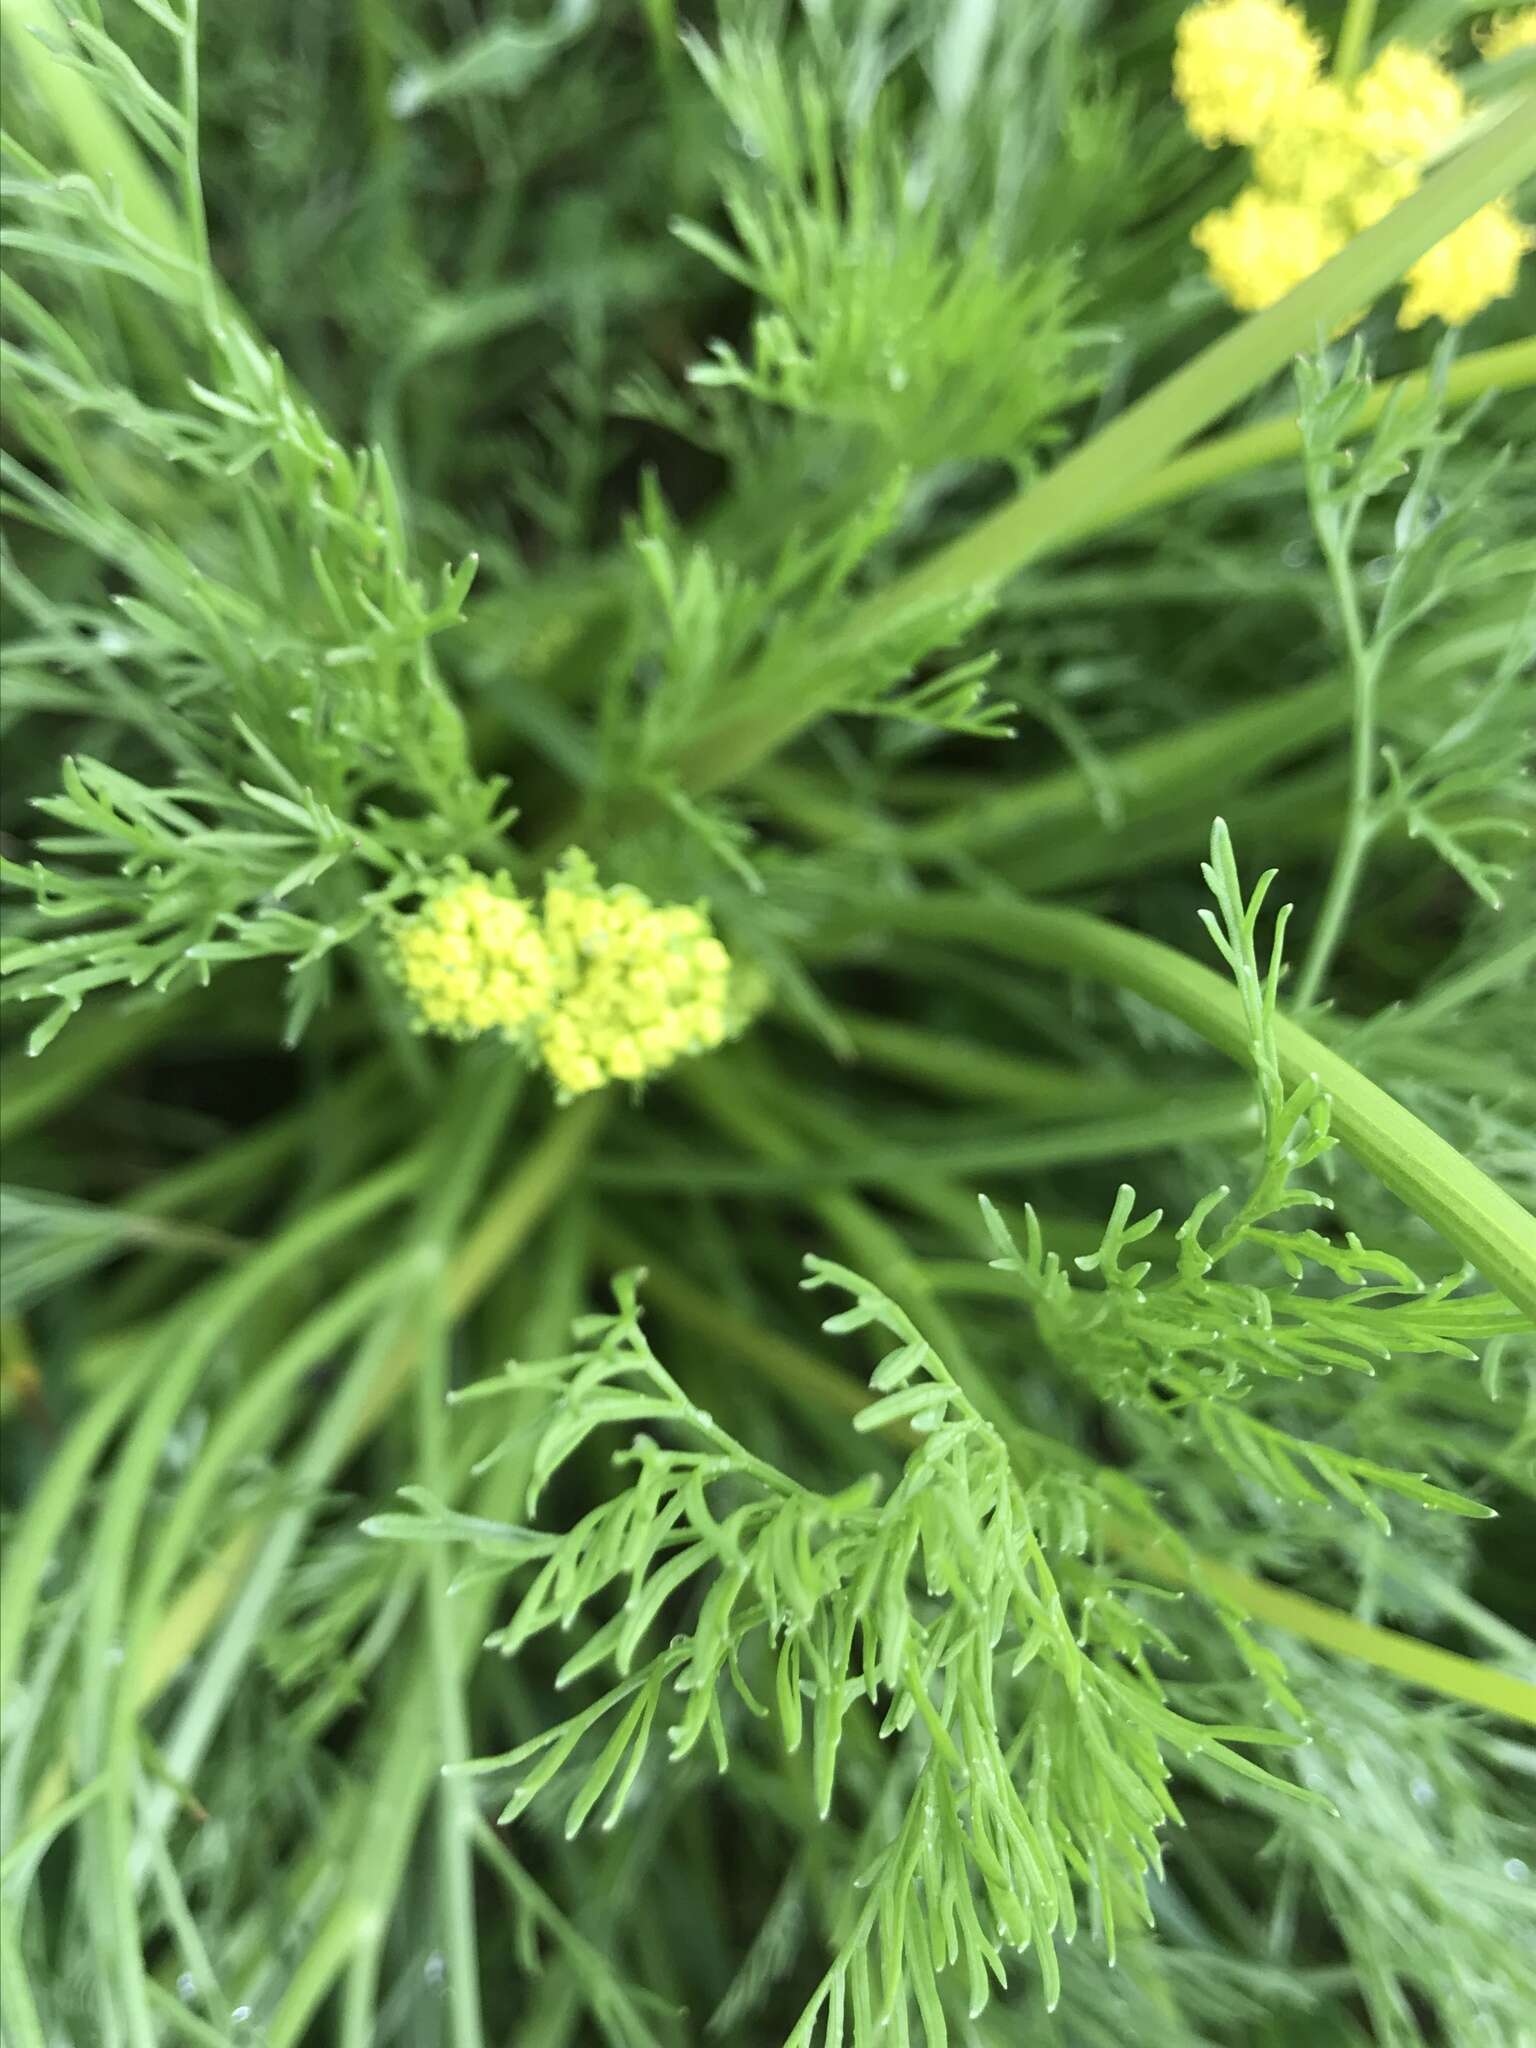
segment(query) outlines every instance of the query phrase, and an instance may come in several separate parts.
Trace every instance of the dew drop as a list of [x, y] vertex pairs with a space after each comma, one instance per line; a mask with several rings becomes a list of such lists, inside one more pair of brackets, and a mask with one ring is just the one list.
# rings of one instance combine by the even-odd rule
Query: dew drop
[[185, 2001], [190, 2001], [196, 1994], [196, 1982], [190, 1971], [184, 1971], [177, 1977], [176, 1988], [179, 1996]]
[[232, 2024], [243, 2025], [249, 2022], [253, 2015], [253, 2008], [248, 2004], [242, 2004], [233, 2009], [231, 2016]]
[[1504, 1862], [1502, 1869], [1504, 1876], [1512, 1882], [1518, 1883], [1526, 1881], [1530, 1875], [1530, 1868], [1521, 1858], [1511, 1857]]
[[439, 1988], [445, 1980], [447, 1972], [446, 1961], [441, 1952], [435, 1950], [426, 1957], [423, 1966], [423, 1975], [427, 1984], [434, 1989]]

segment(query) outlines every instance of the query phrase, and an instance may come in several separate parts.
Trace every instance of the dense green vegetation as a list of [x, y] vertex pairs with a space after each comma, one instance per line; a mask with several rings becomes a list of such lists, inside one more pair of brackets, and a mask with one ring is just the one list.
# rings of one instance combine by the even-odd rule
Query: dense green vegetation
[[[1532, 2048], [1536, 2041], [1536, 872], [1529, 852], [1536, 722], [1536, 268], [1462, 332], [1394, 325], [1397, 281], [1455, 226], [1536, 174], [1536, 62], [1484, 56], [1456, 0], [1318, 10], [1355, 58], [1390, 39], [1440, 47], [1475, 115], [1414, 191], [1273, 307], [1239, 319], [1206, 279], [1189, 230], [1239, 189], [1237, 152], [1200, 149], [1169, 96], [1177, 8], [1046, 0], [556, 0], [251, 0], [198, 12], [197, 0], [5, 0], [5, 949], [0, 1991], [7, 2045], [617, 2048], [959, 2048]], [[727, 1044], [565, 1100], [526, 1043], [420, 1032], [399, 934], [472, 871], [531, 905], [571, 875], [600, 903], [699, 906], [733, 963]]]

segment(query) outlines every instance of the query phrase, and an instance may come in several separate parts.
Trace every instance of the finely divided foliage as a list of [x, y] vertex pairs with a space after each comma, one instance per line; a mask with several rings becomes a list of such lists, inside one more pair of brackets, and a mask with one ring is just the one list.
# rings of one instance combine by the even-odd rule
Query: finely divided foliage
[[[1280, 1730], [1193, 1719], [1170, 1705], [1158, 1664], [1180, 1653], [1158, 1616], [1156, 1583], [1129, 1575], [1114, 1551], [1188, 1553], [1136, 1487], [988, 1418], [905, 1310], [857, 1272], [813, 1254], [803, 1285], [851, 1297], [821, 1328], [835, 1336], [870, 1329], [891, 1340], [854, 1427], [917, 1439], [892, 1487], [873, 1474], [832, 1496], [811, 1490], [755, 1455], [691, 1400], [658, 1359], [641, 1325], [641, 1272], [616, 1281], [617, 1312], [577, 1324], [578, 1350], [464, 1389], [460, 1402], [541, 1394], [547, 1399], [527, 1468], [526, 1515], [595, 1434], [629, 1433], [613, 1461], [634, 1478], [561, 1536], [476, 1522], [417, 1491], [415, 1517], [375, 1517], [370, 1533], [413, 1542], [464, 1542], [489, 1561], [472, 1578], [537, 1567], [510, 1620], [486, 1644], [510, 1657], [549, 1628], [590, 1630], [554, 1679], [558, 1690], [607, 1672], [618, 1681], [566, 1720], [464, 1770], [515, 1776], [504, 1824], [556, 1787], [569, 1839], [596, 1813], [615, 1827], [660, 1733], [674, 1763], [707, 1741], [725, 1773], [742, 1713], [772, 1722], [791, 1755], [805, 1747], [817, 1813], [831, 1812], [849, 1714], [871, 1714], [906, 1791], [865, 1867], [833, 1960], [789, 2038], [791, 2048], [910, 2040], [914, 2012], [929, 2044], [948, 2040], [942, 1974], [957, 1971], [973, 2019], [1006, 1977], [1008, 1951], [1031, 1950], [1052, 2010], [1062, 1990], [1056, 1941], [1076, 1934], [1080, 1892], [1111, 1961], [1118, 1927], [1149, 1921], [1148, 1872], [1161, 1872], [1160, 1832], [1177, 1819], [1169, 1760], [1199, 1760], [1293, 1797], [1299, 1789], [1234, 1748], [1289, 1740]], [[1476, 1518], [1490, 1510], [1439, 1485], [1263, 1421], [1250, 1397], [1262, 1379], [1363, 1372], [1405, 1356], [1475, 1357], [1454, 1333], [1480, 1309], [1450, 1282], [1426, 1290], [1399, 1258], [1275, 1219], [1329, 1201], [1295, 1178], [1330, 1149], [1327, 1104], [1313, 1081], [1286, 1090], [1273, 1032], [1287, 905], [1262, 967], [1255, 937], [1273, 871], [1245, 898], [1226, 827], [1218, 821], [1205, 874], [1218, 910], [1201, 912], [1243, 1000], [1262, 1123], [1262, 1155], [1251, 1193], [1218, 1225], [1228, 1188], [1203, 1197], [1177, 1231], [1175, 1270], [1159, 1283], [1132, 1249], [1160, 1226], [1160, 1210], [1133, 1221], [1134, 1191], [1123, 1187], [1098, 1248], [1073, 1262], [1099, 1284], [1075, 1286], [1030, 1207], [1022, 1253], [992, 1203], [982, 1203], [1002, 1271], [1016, 1278], [1047, 1350], [1102, 1399], [1140, 1406], [1282, 1501], [1306, 1506], [1334, 1495], [1388, 1529], [1376, 1492]], [[1277, 1670], [1234, 1633], [1277, 1705], [1300, 1714]], [[1281, 1275], [1268, 1285], [1218, 1273], [1247, 1253]], [[642, 1654], [664, 1624], [675, 1629], [665, 1647]]]
[[[640, 1326], [635, 1274], [617, 1281], [618, 1312], [578, 1327], [591, 1348], [467, 1389], [466, 1399], [547, 1387], [556, 1393], [530, 1466], [527, 1508], [593, 1433], [611, 1427], [637, 1431], [617, 1460], [635, 1479], [561, 1538], [473, 1523], [418, 1495], [419, 1518], [376, 1517], [372, 1533], [411, 1540], [460, 1539], [502, 1566], [538, 1565], [510, 1623], [487, 1642], [509, 1656], [548, 1627], [571, 1628], [592, 1601], [615, 1607], [559, 1669], [559, 1688], [609, 1669], [618, 1680], [588, 1706], [509, 1752], [465, 1768], [516, 1776], [504, 1824], [557, 1783], [570, 1837], [600, 1808], [605, 1829], [618, 1823], [660, 1720], [671, 1760], [684, 1760], [706, 1737], [723, 1772], [742, 1713], [771, 1721], [790, 1754], [805, 1749], [817, 1811], [831, 1811], [846, 1719], [865, 1713], [903, 1755], [892, 1767], [908, 1791], [894, 1831], [858, 1877], [861, 1892], [831, 1965], [790, 2038], [796, 2044], [909, 2038], [909, 2001], [934, 2042], [946, 2039], [939, 1974], [957, 1968], [973, 2018], [1006, 1975], [1006, 1952], [1033, 1949], [1053, 2007], [1061, 1985], [1054, 1940], [1074, 1936], [1081, 1887], [1111, 1957], [1118, 1926], [1147, 1920], [1146, 1873], [1160, 1864], [1159, 1829], [1176, 1816], [1166, 1757], [1204, 1756], [1241, 1775], [1258, 1771], [1233, 1745], [1283, 1740], [1269, 1729], [1198, 1722], [1169, 1709], [1151, 1659], [1171, 1645], [1134, 1585], [1103, 1558], [1100, 1525], [1111, 1498], [1068, 1473], [1021, 1477], [1004, 1436], [981, 1416], [906, 1315], [867, 1281], [830, 1261], [811, 1259], [807, 1286], [847, 1291], [854, 1302], [823, 1325], [834, 1333], [875, 1326], [897, 1340], [875, 1372], [861, 1430], [906, 1426], [920, 1441], [887, 1494], [873, 1476], [829, 1497], [758, 1459], [690, 1401], [657, 1360]], [[693, 1625], [636, 1663], [661, 1620], [686, 1601]]]
[[[1123, 1186], [1099, 1247], [1072, 1263], [1099, 1283], [1076, 1285], [1061, 1259], [1045, 1247], [1040, 1223], [1029, 1206], [1022, 1253], [993, 1206], [984, 1204], [1002, 1270], [1018, 1276], [1047, 1349], [1103, 1400], [1142, 1407], [1185, 1440], [1198, 1431], [1221, 1461], [1284, 1501], [1320, 1503], [1330, 1493], [1389, 1527], [1373, 1488], [1464, 1515], [1488, 1511], [1417, 1474], [1391, 1470], [1335, 1444], [1302, 1440], [1264, 1420], [1255, 1397], [1267, 1377], [1292, 1381], [1339, 1370], [1369, 1375], [1381, 1364], [1416, 1355], [1470, 1360], [1476, 1355], [1457, 1335], [1479, 1309], [1457, 1293], [1468, 1276], [1459, 1272], [1430, 1289], [1393, 1253], [1367, 1249], [1351, 1231], [1340, 1237], [1277, 1222], [1300, 1209], [1329, 1210], [1333, 1199], [1296, 1178], [1332, 1150], [1327, 1100], [1312, 1079], [1288, 1090], [1281, 1076], [1273, 1035], [1288, 905], [1280, 911], [1266, 967], [1255, 952], [1257, 923], [1274, 870], [1244, 899], [1226, 826], [1218, 821], [1204, 874], [1219, 909], [1200, 913], [1236, 980], [1249, 1030], [1262, 1122], [1263, 1153], [1249, 1193], [1235, 1205], [1226, 1186], [1203, 1197], [1176, 1229], [1177, 1257], [1164, 1277], [1133, 1249], [1163, 1223], [1161, 1209], [1135, 1219], [1135, 1190]], [[1278, 1273], [1272, 1282], [1236, 1277], [1255, 1265]], [[1314, 1285], [1323, 1275], [1340, 1284], [1325, 1294]]]
[[[4, 135], [4, 991], [0, 1323], [0, 1992], [7, 2048], [257, 2048], [1018, 2048], [1536, 2048], [1531, 1538], [1536, 1522], [1532, 781], [1536, 718], [1532, 281], [1514, 225], [1536, 151], [1524, 18], [1422, 47], [1448, 10], [1348, 0], [1335, 42], [1276, 0], [1204, 0], [1192, 13], [968, 0], [551, 1], [0, 1]], [[1269, 310], [1235, 323], [1195, 253], [1244, 175], [1222, 137], [1246, 142], [1287, 243], [1235, 248]], [[1398, 324], [1478, 287], [1479, 328], [1432, 348]], [[1274, 261], [1361, 227], [1346, 255], [1279, 297]], [[1368, 150], [1385, 183], [1313, 189]]]
[[[397, 487], [381, 449], [349, 453], [298, 391], [277, 353], [257, 342], [202, 263], [148, 233], [116, 196], [81, 176], [60, 179], [24, 154], [8, 185], [18, 276], [7, 286], [5, 359], [14, 446], [0, 457], [7, 511], [95, 561], [112, 591], [65, 603], [23, 576], [11, 586], [23, 627], [7, 648], [22, 699], [41, 686], [54, 712], [86, 713], [136, 737], [139, 775], [85, 753], [64, 760], [60, 792], [39, 806], [62, 829], [38, 840], [43, 859], [5, 873], [36, 892], [36, 932], [7, 949], [12, 993], [50, 1006], [31, 1043], [39, 1051], [94, 990], [206, 980], [220, 964], [278, 956], [290, 964], [288, 1037], [297, 1037], [327, 993], [334, 949], [361, 940], [382, 913], [448, 856], [495, 844], [502, 785], [473, 772], [462, 723], [434, 668], [430, 643], [458, 620], [476, 568], [472, 558], [427, 583], [411, 571]], [[163, 361], [154, 404], [132, 389], [121, 334], [91, 317], [104, 271], [127, 280], [134, 319], [154, 324]], [[104, 61], [114, 46], [86, 28], [82, 52], [110, 105], [134, 121], [148, 92], [135, 70]], [[182, 113], [154, 96], [160, 154], [182, 178], [196, 180], [196, 138]], [[195, 530], [166, 531], [160, 508], [180, 494], [195, 508]], [[163, 20], [181, 42], [195, 31]]]

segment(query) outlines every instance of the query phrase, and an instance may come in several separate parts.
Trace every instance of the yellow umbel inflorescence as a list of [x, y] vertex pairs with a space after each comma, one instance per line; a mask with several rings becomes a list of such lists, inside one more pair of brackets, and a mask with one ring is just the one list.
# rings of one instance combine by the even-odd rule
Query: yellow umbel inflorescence
[[[1298, 9], [1272, 0], [1203, 0], [1180, 17], [1173, 80], [1191, 132], [1208, 147], [1229, 139], [1250, 146], [1254, 181], [1231, 206], [1206, 216], [1191, 233], [1219, 290], [1240, 310], [1255, 311], [1274, 303], [1416, 188], [1428, 165], [1454, 139], [1466, 116], [1464, 96], [1455, 78], [1425, 50], [1389, 44], [1361, 77], [1348, 84], [1318, 76], [1320, 48]], [[1503, 202], [1484, 209], [1430, 252], [1409, 272], [1398, 324], [1408, 328], [1434, 316], [1458, 325], [1515, 288], [1519, 261], [1530, 240]], [[1482, 47], [1498, 56], [1536, 37], [1536, 7], [1493, 25]]]
[[1173, 80], [1191, 132], [1210, 148], [1226, 141], [1247, 144], [1257, 141], [1320, 74], [1322, 45], [1296, 9], [1267, 0], [1202, 0], [1179, 17]]
[[561, 1093], [574, 1097], [616, 1080], [637, 1081], [720, 1044], [727, 1035], [731, 961], [700, 908], [684, 905], [658, 906], [632, 886], [598, 887], [586, 862], [571, 857], [546, 887], [544, 922], [563, 995], [539, 1032], [540, 1051]]
[[495, 1032], [516, 1041], [547, 1012], [555, 996], [555, 973], [549, 945], [531, 908], [507, 888], [474, 876], [446, 886], [431, 897], [419, 913], [401, 922], [394, 934], [394, 971], [408, 993], [419, 1027], [459, 1039]]
[[547, 881], [541, 909], [520, 898], [503, 878], [462, 877], [438, 889], [418, 912], [399, 921], [393, 935], [392, 970], [408, 994], [417, 1028], [464, 1039], [494, 1032], [543, 1060], [562, 1097], [578, 1096], [616, 1081], [640, 1082], [720, 1043], [729, 1035], [732, 962], [701, 907], [657, 904], [631, 885], [600, 886], [586, 856], [572, 852]]

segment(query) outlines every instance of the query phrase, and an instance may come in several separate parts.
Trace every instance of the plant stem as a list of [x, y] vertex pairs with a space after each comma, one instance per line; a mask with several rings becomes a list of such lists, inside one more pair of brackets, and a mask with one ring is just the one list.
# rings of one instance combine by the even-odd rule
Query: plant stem
[[[925, 1083], [938, 1094], [981, 1100], [991, 1106], [1007, 1102], [1027, 1109], [1037, 1118], [1065, 1119], [1108, 1111], [1165, 1106], [1167, 1089], [1133, 1077], [1020, 1058], [974, 1040], [956, 1038], [892, 1019], [838, 1009], [838, 1024], [864, 1059], [873, 1067]], [[812, 1026], [797, 1012], [785, 1011], [785, 1022], [811, 1033]]]
[[1536, 1685], [1476, 1660], [1423, 1642], [1401, 1632], [1365, 1622], [1288, 1588], [1277, 1587], [1244, 1571], [1201, 1556], [1189, 1583], [1206, 1583], [1255, 1618], [1270, 1623], [1319, 1646], [1368, 1663], [1422, 1689], [1478, 1707], [1536, 1728]]
[[393, 177], [402, 151], [401, 127], [390, 108], [389, 91], [394, 62], [390, 38], [390, 12], [387, 0], [354, 0], [354, 25], [361, 62], [362, 93], [374, 150], [379, 163]]
[[292, 1269], [312, 1260], [408, 1192], [419, 1170], [419, 1161], [406, 1158], [316, 1208], [212, 1291], [200, 1315], [186, 1319], [177, 1341], [155, 1359], [147, 1398], [115, 1464], [95, 1532], [89, 1568], [90, 1596], [81, 1641], [81, 1684], [76, 1733], [78, 1768], [85, 1777], [107, 1770], [108, 1792], [83, 1825], [102, 1965], [101, 1996], [116, 1999], [130, 2039], [143, 2048], [154, 2047], [130, 1871], [133, 1788], [137, 1767], [133, 1705], [119, 1636], [130, 1570], [157, 1464], [173, 1426], [210, 1357], [248, 1311]]
[[558, 1112], [490, 1204], [451, 1262], [448, 1278], [449, 1301], [455, 1315], [460, 1315], [477, 1300], [521, 1245], [560, 1192], [568, 1186], [597, 1135], [607, 1110], [606, 1100], [594, 1095]]
[[[142, 1653], [134, 1701], [140, 1712], [153, 1703], [225, 1616], [229, 1625], [183, 1706], [164, 1748], [179, 1777], [193, 1776], [306, 1520], [306, 1510], [296, 1508], [273, 1525], [260, 1514], [239, 1527], [166, 1609]], [[493, 1201], [447, 1270], [446, 1291], [455, 1318], [467, 1312], [568, 1185], [599, 1126], [605, 1106], [593, 1097], [557, 1116]], [[132, 1401], [139, 1382], [130, 1376], [116, 1382], [89, 1412], [57, 1459], [7, 1553], [6, 1599], [0, 1605], [0, 1670], [8, 1670], [22, 1646], [35, 1589], [59, 1529], [107, 1437]], [[317, 1500], [337, 1469], [393, 1410], [399, 1390], [420, 1356], [417, 1344], [407, 1336], [391, 1344], [380, 1365], [339, 1389], [331, 1410], [315, 1429], [300, 1471], [309, 1498]], [[68, 1790], [63, 1761], [44, 1780], [32, 1802], [33, 1817], [47, 1813]], [[144, 1359], [142, 1377], [149, 1377], [154, 1360]]]
[[1528, 92], [1493, 125], [1385, 218], [1361, 234], [1275, 306], [1240, 323], [1137, 402], [1020, 496], [864, 602], [865, 631], [876, 631], [890, 615], [995, 586], [1030, 560], [1070, 522], [1116, 505], [1126, 490], [1149, 476], [1200, 429], [1229, 410], [1362, 303], [1393, 286], [1407, 268], [1479, 207], [1520, 183], [1536, 166], [1536, 92]]
[[4, 2012], [7, 2042], [14, 2040], [15, 2048], [49, 2048], [34, 2000], [21, 1948], [20, 1932], [12, 1902], [0, 1895], [0, 2003]]
[[[483, 2048], [473, 1866], [472, 1833], [477, 1811], [471, 1788], [462, 1777], [438, 1775], [438, 1886], [435, 1911], [447, 1967], [448, 2005], [453, 2048]], [[435, 1546], [424, 1564], [427, 1643], [436, 1725], [435, 1752], [441, 1771], [469, 1760], [470, 1748], [456, 1621], [449, 1604], [450, 1561], [446, 1550]], [[417, 1438], [423, 1482], [439, 1499], [448, 1496], [446, 1421], [448, 1382], [447, 1324], [440, 1321], [427, 1340], [424, 1366], [417, 1374]]]
[[1341, 84], [1348, 84], [1359, 71], [1372, 30], [1376, 9], [1376, 0], [1349, 0], [1335, 49], [1333, 67], [1334, 75]]
[[[1340, 1056], [1286, 1017], [1276, 1020], [1281, 1072], [1289, 1087], [1314, 1076], [1332, 1103], [1332, 1129], [1346, 1148], [1524, 1312], [1536, 1320], [1536, 1219], [1442, 1138]], [[904, 898], [873, 895], [849, 906], [860, 938], [883, 922], [889, 930], [970, 942], [1007, 958], [1076, 973], [1132, 990], [1185, 1023], [1220, 1050], [1246, 1066], [1250, 1042], [1238, 993], [1228, 980], [1171, 947], [1082, 912], [947, 892]]]
[[1345, 820], [1321, 908], [1297, 984], [1295, 1001], [1304, 1010], [1315, 1002], [1343, 934], [1374, 831], [1374, 797], [1377, 739], [1377, 693], [1380, 662], [1378, 650], [1365, 632], [1346, 542], [1337, 519], [1329, 517], [1318, 522], [1319, 536], [1342, 621], [1350, 671], [1352, 712], [1349, 784]]
[[153, 1359], [145, 1357], [109, 1384], [92, 1402], [52, 1457], [7, 1543], [0, 1586], [0, 1698], [8, 1698], [18, 1670], [18, 1661], [29, 1635], [38, 1592], [58, 1538], [72, 1515], [79, 1511], [80, 1496], [106, 1444], [153, 1374]]
[[[1293, 415], [1258, 421], [1214, 438], [1165, 463], [1100, 506], [1086, 509], [1078, 521], [1067, 516], [1058, 528], [1051, 548], [1066, 547], [1214, 485], [1296, 456], [1301, 451], [1301, 434]], [[1456, 361], [1444, 376], [1443, 397], [1448, 406], [1468, 403], [1491, 391], [1513, 391], [1536, 384], [1536, 341], [1526, 339], [1474, 352]], [[1409, 404], [1430, 389], [1432, 372], [1416, 371], [1377, 381], [1359, 415], [1361, 426], [1371, 425], [1397, 392]]]
[[131, 226], [173, 256], [185, 258], [190, 254], [186, 226], [177, 216], [131, 133], [80, 70], [57, 60], [41, 37], [68, 43], [66, 19], [53, 0], [0, 0], [0, 34], [11, 40], [17, 64], [28, 86], [47, 108], [83, 170], [104, 190], [114, 195]]
[[[378, 1960], [388, 1927], [388, 1902], [395, 1895], [432, 1777], [431, 1699], [446, 1648], [450, 1681], [461, 1688], [463, 1670], [479, 1649], [495, 1594], [483, 1583], [470, 1587], [444, 1610], [449, 1626], [446, 1644], [430, 1648], [426, 1660], [401, 1679], [401, 1708], [372, 1779], [373, 1796], [364, 1805], [361, 1827], [336, 1902], [288, 1983], [268, 2029], [268, 2048], [297, 2048], [311, 2018], [337, 1979], [344, 1976], [340, 2048], [370, 2048], [374, 2040]], [[514, 1512], [527, 1476], [533, 1440], [529, 1438], [485, 1475], [470, 1502], [473, 1511], [495, 1518]], [[526, 1334], [535, 1353], [550, 1338], [549, 1320], [565, 1325], [575, 1309], [575, 1274], [548, 1277], [545, 1295], [534, 1307]], [[597, 1119], [565, 1111], [562, 1116], [591, 1132]], [[466, 1809], [470, 1841], [477, 1823], [473, 1803]]]

